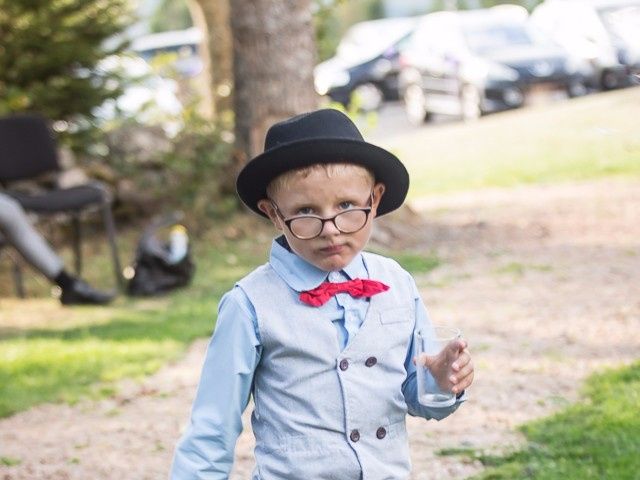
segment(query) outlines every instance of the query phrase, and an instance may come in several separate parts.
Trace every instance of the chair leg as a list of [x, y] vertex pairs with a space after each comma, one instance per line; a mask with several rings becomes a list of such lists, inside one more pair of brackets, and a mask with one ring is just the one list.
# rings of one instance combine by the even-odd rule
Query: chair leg
[[26, 294], [24, 286], [22, 271], [19, 262], [14, 260], [12, 263], [12, 273], [17, 297], [21, 298], [25, 298]]
[[[25, 298], [26, 294], [23, 278], [21, 266], [18, 259], [14, 258], [10, 253], [7, 255], [11, 264], [11, 272], [13, 279], [16, 296], [20, 298]], [[0, 240], [0, 253], [1, 255], [4, 245]]]
[[116, 241], [116, 231], [110, 204], [105, 202], [102, 207], [104, 223], [108, 238], [111, 250], [113, 264], [117, 287], [122, 291], [124, 290], [124, 281], [122, 275], [122, 271]]
[[82, 242], [82, 238], [81, 223], [79, 215], [72, 215], [73, 235], [73, 245], [75, 260], [75, 271], [77, 276], [80, 277], [82, 276], [82, 248], [81, 244]]

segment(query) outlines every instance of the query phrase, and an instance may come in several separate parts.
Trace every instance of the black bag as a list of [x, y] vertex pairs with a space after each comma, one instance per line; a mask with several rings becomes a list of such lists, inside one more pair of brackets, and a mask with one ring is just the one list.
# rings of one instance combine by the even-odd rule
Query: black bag
[[127, 284], [127, 294], [133, 296], [148, 296], [159, 295], [190, 284], [195, 272], [195, 266], [192, 260], [190, 248], [182, 259], [176, 263], [169, 262], [170, 254], [168, 244], [161, 242], [156, 235], [158, 230], [169, 227], [177, 222], [177, 217], [175, 214], [152, 222], [145, 230], [139, 242], [133, 266], [134, 274]]

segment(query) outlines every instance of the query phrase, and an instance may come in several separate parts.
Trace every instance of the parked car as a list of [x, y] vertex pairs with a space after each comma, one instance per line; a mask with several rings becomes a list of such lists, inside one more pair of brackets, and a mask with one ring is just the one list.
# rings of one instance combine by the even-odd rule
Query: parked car
[[315, 67], [314, 74], [316, 91], [321, 95], [327, 95], [333, 100], [346, 106], [350, 104], [354, 91], [359, 97], [360, 107], [364, 110], [373, 110], [379, 107], [384, 100], [398, 99], [398, 64], [399, 46], [410, 34], [416, 23], [416, 18], [390, 18], [359, 23], [351, 26], [340, 42], [335, 56]]
[[534, 9], [530, 18], [534, 25], [549, 35], [557, 42], [581, 57], [593, 66], [594, 74], [590, 79], [590, 85], [597, 88], [608, 89], [629, 85], [631, 75], [640, 73], [640, 0], [546, 0]]
[[438, 12], [426, 15], [422, 18], [401, 54], [400, 86], [409, 119], [416, 124], [425, 121], [434, 113], [460, 116], [466, 119], [472, 119], [484, 114], [519, 107], [545, 97], [562, 97], [582, 95], [586, 92], [584, 80], [589, 71], [587, 65], [529, 28], [527, 10], [516, 5], [502, 5], [488, 9]]
[[166, 53], [171, 53], [176, 55], [176, 59], [174, 65], [178, 73], [187, 78], [193, 77], [201, 73], [204, 67], [204, 63], [200, 54], [199, 49], [203, 36], [201, 31], [196, 27], [183, 30], [178, 30], [149, 34], [135, 38], [131, 41], [131, 50], [147, 61], [151, 61], [155, 56]]

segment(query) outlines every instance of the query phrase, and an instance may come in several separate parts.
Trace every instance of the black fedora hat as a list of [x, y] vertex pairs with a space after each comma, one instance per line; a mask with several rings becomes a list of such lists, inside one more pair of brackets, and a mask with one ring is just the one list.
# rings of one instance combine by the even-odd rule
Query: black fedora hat
[[238, 176], [236, 184], [238, 195], [249, 208], [260, 215], [265, 216], [258, 208], [257, 203], [267, 197], [266, 189], [270, 182], [285, 172], [317, 164], [336, 163], [352, 163], [368, 168], [374, 175], [377, 182], [385, 183], [385, 192], [378, 207], [377, 215], [381, 216], [400, 207], [404, 201], [409, 187], [409, 176], [407, 170], [397, 157], [386, 150], [365, 141], [355, 125], [346, 115], [336, 109], [323, 109], [299, 115], [271, 126], [266, 135], [264, 152], [247, 163]]

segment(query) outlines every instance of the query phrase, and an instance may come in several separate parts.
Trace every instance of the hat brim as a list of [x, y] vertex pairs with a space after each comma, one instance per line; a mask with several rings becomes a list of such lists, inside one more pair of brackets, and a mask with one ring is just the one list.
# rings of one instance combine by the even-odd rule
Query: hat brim
[[385, 191], [377, 210], [377, 216], [381, 216], [400, 207], [406, 198], [409, 186], [409, 175], [405, 167], [396, 156], [384, 149], [364, 141], [338, 138], [316, 138], [286, 144], [267, 151], [252, 159], [243, 169], [238, 176], [236, 186], [239, 197], [248, 207], [259, 215], [266, 216], [257, 206], [258, 202], [267, 197], [266, 189], [270, 182], [280, 175], [288, 171], [306, 167], [316, 164], [341, 163], [351, 163], [360, 165], [372, 171], [376, 181], [385, 184]]

